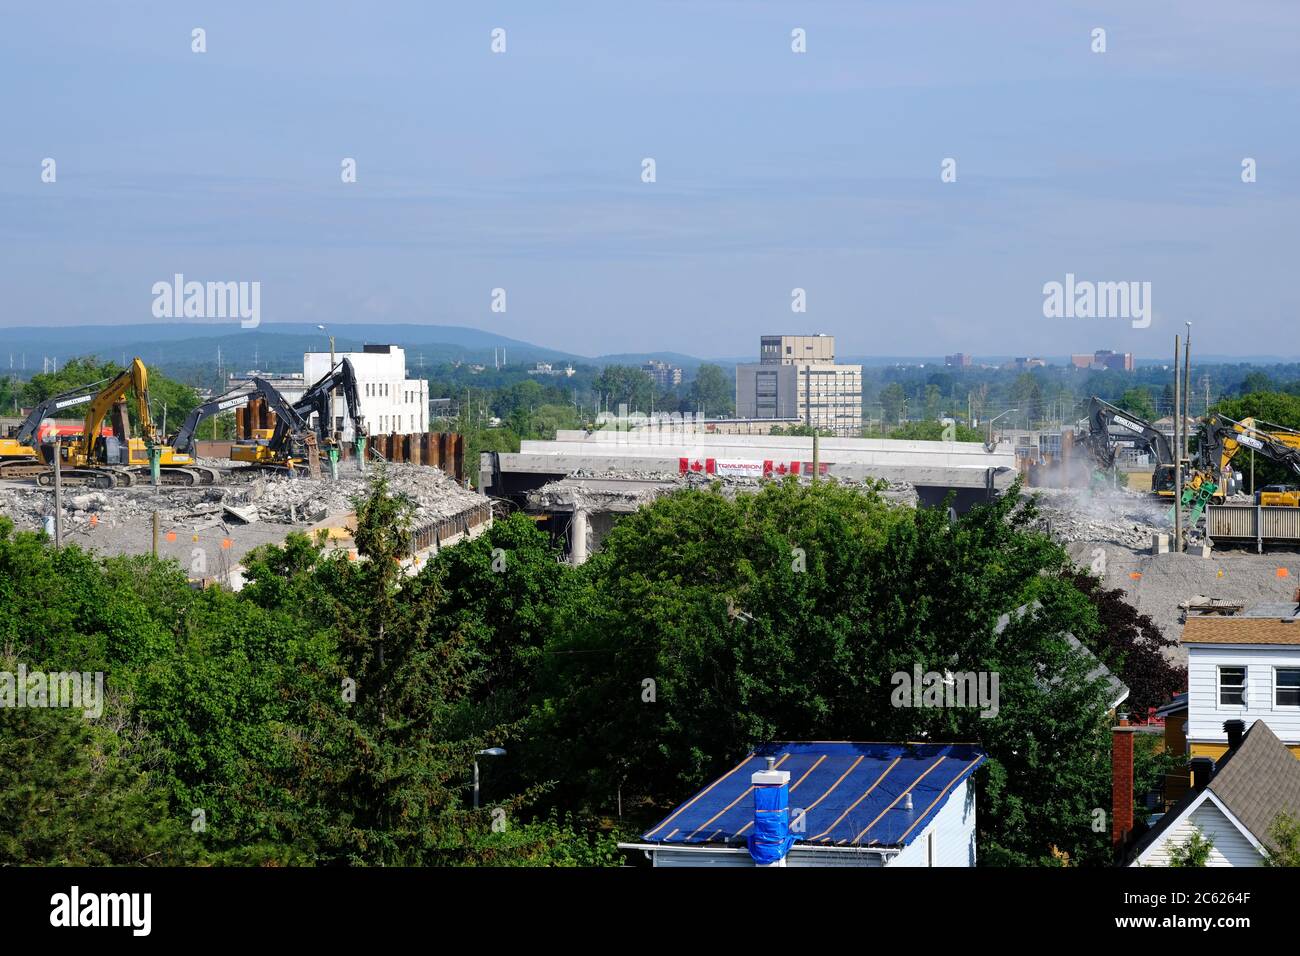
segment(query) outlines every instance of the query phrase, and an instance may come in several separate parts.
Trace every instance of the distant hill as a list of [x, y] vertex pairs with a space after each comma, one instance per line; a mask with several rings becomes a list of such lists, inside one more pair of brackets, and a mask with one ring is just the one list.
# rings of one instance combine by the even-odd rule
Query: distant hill
[[13, 370], [21, 372], [25, 356], [26, 372], [40, 371], [43, 357], [57, 358], [60, 363], [72, 357], [93, 354], [105, 359], [128, 360], [137, 354], [150, 364], [184, 365], [215, 364], [219, 349], [223, 365], [230, 368], [244, 367], [277, 370], [300, 367], [303, 352], [328, 349], [327, 335], [332, 334], [338, 351], [360, 350], [364, 344], [395, 344], [406, 348], [410, 366], [456, 361], [492, 364], [494, 349], [500, 349], [510, 367], [543, 362], [583, 365], [640, 364], [652, 358], [694, 370], [705, 360], [675, 352], [623, 353], [590, 357], [553, 349], [479, 329], [456, 326], [380, 323], [329, 324], [327, 333], [308, 323], [264, 323], [256, 329], [243, 330], [234, 322], [211, 323], [170, 321], [149, 324], [0, 328], [0, 370], [8, 371], [11, 355]]

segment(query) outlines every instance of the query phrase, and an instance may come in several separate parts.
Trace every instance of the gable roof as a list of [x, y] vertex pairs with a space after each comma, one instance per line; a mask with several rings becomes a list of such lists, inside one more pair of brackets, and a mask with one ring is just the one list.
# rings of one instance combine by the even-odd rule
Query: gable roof
[[1202, 617], [1187, 619], [1181, 639], [1183, 644], [1233, 644], [1300, 645], [1300, 619], [1292, 618], [1281, 619], [1257, 617]]
[[[790, 813], [803, 810], [802, 846], [904, 847], [912, 842], [934, 818], [956, 787], [970, 776], [985, 758], [984, 752], [969, 744], [838, 742], [787, 742], [768, 744], [755, 750], [726, 774], [703, 789], [643, 835], [644, 841], [661, 844], [715, 845], [744, 840], [753, 831], [754, 803], [751, 773], [766, 769], [766, 756], [776, 757], [776, 769], [790, 772]], [[904, 810], [904, 794], [912, 795], [913, 809]]]
[[1269, 831], [1278, 815], [1284, 811], [1300, 817], [1300, 762], [1278, 738], [1263, 720], [1255, 720], [1236, 749], [1227, 753], [1217, 763], [1215, 772], [1203, 791], [1190, 791], [1156, 822], [1130, 850], [1129, 860], [1137, 859], [1169, 829], [1186, 816], [1207, 797], [1207, 790], [1254, 843], [1270, 846]]
[[1300, 816], [1300, 762], [1279, 739], [1263, 720], [1256, 720], [1239, 746], [1212, 776], [1208, 786], [1259, 841], [1268, 844], [1268, 833], [1279, 813], [1286, 812]]
[[[1104, 677], [1107, 701], [1111, 709], [1115, 709], [1129, 697], [1131, 689], [1103, 663], [1098, 660], [1096, 666], [1089, 671], [1085, 678], [1090, 681]], [[999, 617], [994, 626], [994, 633], [1000, 635], [1011, 622], [1013, 615], [1018, 621], [1026, 615], [1034, 613], [1041, 609], [1041, 602], [1035, 600]], [[1096, 655], [1070, 632], [1063, 632], [1062, 636], [1071, 647], [1092, 659], [1096, 660]]]
[[1188, 710], [1188, 692], [1185, 691], [1173, 696], [1169, 702], [1156, 709], [1154, 716], [1158, 718], [1166, 718], [1182, 714], [1186, 714]]

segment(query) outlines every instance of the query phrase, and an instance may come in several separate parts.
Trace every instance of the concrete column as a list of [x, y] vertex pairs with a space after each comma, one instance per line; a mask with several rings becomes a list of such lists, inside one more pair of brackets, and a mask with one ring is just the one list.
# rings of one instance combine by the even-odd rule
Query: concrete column
[[588, 557], [587, 544], [588, 514], [585, 510], [575, 508], [570, 524], [570, 543], [571, 563], [575, 567], [585, 563]]

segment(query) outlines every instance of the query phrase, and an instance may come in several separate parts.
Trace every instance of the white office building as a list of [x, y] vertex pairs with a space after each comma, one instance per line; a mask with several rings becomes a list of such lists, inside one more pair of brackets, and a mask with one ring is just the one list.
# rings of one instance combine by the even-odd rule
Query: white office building
[[[366, 344], [361, 352], [335, 352], [335, 362], [345, 357], [351, 361], [357, 377], [360, 412], [370, 433], [420, 433], [428, 430], [428, 384], [426, 380], [407, 378], [405, 349], [394, 345], [374, 345]], [[304, 356], [304, 380], [313, 384], [329, 372], [331, 359], [330, 352], [306, 352]], [[344, 396], [337, 391], [334, 396], [335, 428], [343, 431], [345, 441], [352, 438], [351, 423], [348, 419]]]

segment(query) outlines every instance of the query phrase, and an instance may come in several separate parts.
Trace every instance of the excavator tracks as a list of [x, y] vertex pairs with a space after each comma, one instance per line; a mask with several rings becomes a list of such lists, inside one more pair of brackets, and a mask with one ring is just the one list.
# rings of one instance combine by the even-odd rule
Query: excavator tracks
[[[100, 468], [66, 468], [61, 470], [60, 480], [66, 486], [86, 486], [102, 489], [121, 487], [146, 486], [152, 483], [151, 472], [147, 466], [122, 467], [107, 466]], [[224, 475], [219, 469], [200, 465], [186, 466], [163, 466], [160, 470], [160, 484], [164, 486], [206, 486], [220, 483]], [[42, 487], [52, 487], [54, 483], [53, 470], [45, 466], [36, 475], [36, 483]]]

